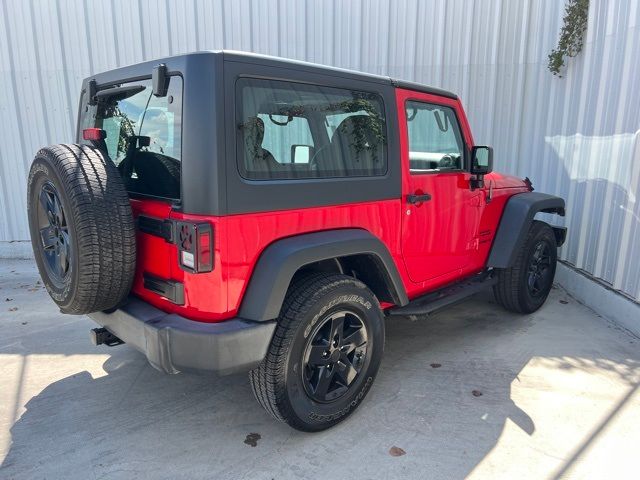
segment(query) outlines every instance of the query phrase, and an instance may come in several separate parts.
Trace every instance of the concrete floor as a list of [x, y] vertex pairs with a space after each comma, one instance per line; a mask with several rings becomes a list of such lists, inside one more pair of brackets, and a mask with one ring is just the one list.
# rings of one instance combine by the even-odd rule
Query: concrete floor
[[[362, 407], [343, 424], [320, 434], [302, 434], [272, 420], [254, 401], [245, 375], [218, 378], [202, 375], [162, 375], [147, 364], [144, 358], [126, 345], [115, 348], [93, 347], [89, 341], [90, 319], [60, 315], [42, 287], [32, 261], [0, 261], [0, 479], [65, 478], [222, 478], [272, 479], [293, 478], [519, 478], [639, 478], [637, 449], [640, 442], [640, 340], [572, 300], [563, 290], [555, 289], [545, 306], [533, 316], [512, 316], [495, 305], [490, 294], [481, 295], [435, 316], [415, 322], [405, 319], [388, 319], [385, 357], [376, 383]], [[261, 435], [255, 448], [243, 442], [252, 432]], [[407, 453], [398, 457], [388, 453], [395, 446]]]

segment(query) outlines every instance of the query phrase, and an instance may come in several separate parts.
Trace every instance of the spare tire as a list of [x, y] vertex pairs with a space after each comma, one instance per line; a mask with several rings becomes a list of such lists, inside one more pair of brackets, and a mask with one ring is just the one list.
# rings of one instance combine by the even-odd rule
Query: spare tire
[[136, 265], [136, 245], [134, 221], [128, 195], [119, 172], [107, 155], [100, 150], [86, 145], [64, 144], [43, 148], [36, 154], [29, 173], [27, 202], [30, 233], [35, 259], [45, 287], [63, 313], [80, 314], [112, 309], [122, 303], [131, 289]]

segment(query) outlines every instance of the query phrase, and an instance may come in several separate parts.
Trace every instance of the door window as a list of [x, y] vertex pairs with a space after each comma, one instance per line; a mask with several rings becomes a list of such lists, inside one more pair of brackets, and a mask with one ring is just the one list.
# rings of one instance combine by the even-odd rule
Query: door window
[[459, 125], [454, 110], [450, 107], [414, 101], [407, 101], [406, 106], [408, 133], [410, 170], [412, 174], [461, 170], [464, 164], [464, 145]]

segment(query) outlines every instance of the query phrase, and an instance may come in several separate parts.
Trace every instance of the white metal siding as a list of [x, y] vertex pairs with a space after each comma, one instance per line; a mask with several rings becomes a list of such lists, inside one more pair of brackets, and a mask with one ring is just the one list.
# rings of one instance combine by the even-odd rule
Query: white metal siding
[[438, 86], [457, 92], [465, 104], [477, 142], [494, 145], [497, 170], [531, 177], [537, 190], [558, 194], [568, 199], [569, 242], [562, 250], [562, 257], [636, 299], [640, 299], [640, 129], [640, 8], [638, 0], [592, 0], [585, 49], [569, 66], [565, 79], [554, 78], [546, 69], [547, 55], [556, 43], [565, 3], [558, 0], [381, 0], [348, 1], [254, 0], [99, 1], [81, 0], [1, 0], [0, 13], [0, 241], [28, 239], [25, 206], [27, 168], [38, 146], [72, 140], [80, 80], [92, 73], [162, 56], [204, 49], [248, 50], [388, 75]]

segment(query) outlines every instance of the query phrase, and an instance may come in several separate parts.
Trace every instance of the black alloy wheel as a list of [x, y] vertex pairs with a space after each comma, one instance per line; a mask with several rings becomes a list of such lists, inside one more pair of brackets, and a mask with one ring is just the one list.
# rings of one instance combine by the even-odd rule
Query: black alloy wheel
[[344, 420], [357, 409], [371, 389], [381, 362], [384, 349], [384, 316], [377, 299], [368, 287], [359, 280], [343, 274], [318, 272], [302, 272], [293, 282], [285, 299], [268, 352], [261, 364], [250, 372], [249, 376], [253, 392], [259, 403], [275, 418], [301, 431], [318, 431], [326, 429]]
[[507, 310], [520, 313], [532, 313], [542, 306], [546, 300], [552, 288], [557, 264], [557, 242], [553, 229], [546, 223], [534, 219], [512, 267], [503, 269], [496, 269], [497, 281], [493, 288], [496, 300]]
[[38, 197], [39, 201], [36, 210], [39, 232], [39, 244], [44, 262], [51, 279], [59, 285], [63, 284], [70, 270], [72, 261], [71, 248], [71, 238], [65, 212], [56, 188], [52, 182], [47, 181], [42, 186]]
[[367, 351], [368, 334], [366, 326], [357, 313], [344, 310], [333, 313], [321, 320], [315, 330], [309, 337], [305, 350], [302, 363], [303, 385], [308, 396], [316, 401], [325, 403], [335, 401], [345, 394], [358, 376], [364, 364]]
[[551, 261], [550, 246], [547, 241], [541, 240], [535, 245], [534, 250], [529, 262], [527, 277], [527, 286], [532, 297], [538, 297], [547, 292], [553, 279], [553, 273], [551, 267]]

